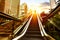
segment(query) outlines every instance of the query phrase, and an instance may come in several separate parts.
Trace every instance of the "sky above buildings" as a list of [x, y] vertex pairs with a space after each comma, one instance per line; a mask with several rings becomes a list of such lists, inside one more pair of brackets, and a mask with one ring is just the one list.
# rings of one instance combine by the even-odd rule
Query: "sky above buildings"
[[21, 0], [20, 3], [20, 4], [25, 3], [27, 3], [28, 6], [34, 5], [38, 6], [36, 5], [40, 5], [40, 3], [47, 2], [49, 2], [49, 0]]
[[[40, 7], [39, 9], [40, 5], [40, 4], [45, 3], [48, 5], [47, 2], [49, 3], [49, 0], [20, 0], [20, 5], [24, 3], [26, 3], [27, 4], [29, 9], [36, 10], [38, 12], [40, 12]], [[45, 5], [44, 4], [44, 6], [45, 6]]]

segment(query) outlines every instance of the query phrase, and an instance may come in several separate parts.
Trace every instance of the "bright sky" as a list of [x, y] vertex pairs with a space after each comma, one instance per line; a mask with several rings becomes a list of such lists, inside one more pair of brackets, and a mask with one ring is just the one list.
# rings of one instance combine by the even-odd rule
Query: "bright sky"
[[49, 2], [49, 0], [20, 0], [20, 4], [25, 3], [27, 3], [29, 9], [36, 10], [36, 11], [40, 11], [40, 9], [38, 8], [40, 4], [41, 3], [45, 2]]
[[20, 0], [20, 4], [25, 3], [23, 2], [27, 3], [28, 6], [33, 5], [40, 5], [40, 3], [47, 2], [49, 2], [49, 0]]

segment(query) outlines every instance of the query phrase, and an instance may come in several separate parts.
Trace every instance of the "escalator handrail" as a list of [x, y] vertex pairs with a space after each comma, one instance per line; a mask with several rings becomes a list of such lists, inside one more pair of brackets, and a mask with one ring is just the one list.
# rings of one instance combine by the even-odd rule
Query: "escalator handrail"
[[13, 39], [11, 40], [17, 40], [23, 36], [24, 36], [27, 30], [32, 19], [33, 15], [32, 15], [27, 23], [22, 31], [20, 35]]
[[[56, 40], [54, 38], [46, 33], [46, 31], [44, 30], [44, 26], [42, 25], [42, 22], [40, 21], [39, 16], [37, 14], [38, 24], [39, 24], [40, 32], [41, 32], [41, 34], [43, 37], [47, 37], [50, 38], [48, 40], [51, 39], [51, 40]], [[46, 40], [47, 40], [47, 39]]]
[[42, 36], [48, 36], [48, 35], [45, 31], [41, 21], [40, 20], [39, 16], [37, 15], [38, 22], [40, 31]]
[[23, 26], [27, 23], [28, 19], [26, 20], [22, 23], [23, 24], [18, 27], [13, 31], [14, 35], [18, 34], [18, 31], [19, 33], [21, 29], [25, 27]]
[[56, 14], [56, 12], [60, 10], [60, 4], [55, 7], [57, 8], [55, 8], [51, 11], [49, 15], [47, 15], [46, 19], [45, 17], [43, 23], [42, 21], [43, 25], [45, 22]]
[[31, 15], [29, 15], [20, 26], [16, 28], [13, 32], [14, 36], [15, 35], [22, 31], [29, 19], [30, 19]]

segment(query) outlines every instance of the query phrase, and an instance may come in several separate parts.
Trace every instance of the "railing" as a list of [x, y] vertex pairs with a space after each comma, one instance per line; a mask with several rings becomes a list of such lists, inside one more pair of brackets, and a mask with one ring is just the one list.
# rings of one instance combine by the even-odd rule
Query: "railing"
[[[42, 23], [45, 27], [43, 27], [46, 31], [51, 36], [57, 40], [60, 40], [60, 38], [59, 39], [60, 35], [59, 34], [60, 34], [60, 25], [57, 25], [60, 24], [59, 18], [60, 19], [60, 3], [56, 6], [57, 7], [52, 10], [52, 11], [51, 10], [49, 15], [43, 19]], [[58, 14], [56, 17], [56, 14]], [[55, 19], [53, 20], [53, 19]], [[56, 37], [56, 36], [58, 36]], [[58, 15], [59, 15], [59, 16]], [[40, 19], [41, 19], [41, 18]], [[58, 37], [58, 38], [57, 37]]]
[[22, 28], [26, 23], [28, 20], [28, 19], [24, 22], [18, 27], [13, 31], [14, 35], [16, 35]]
[[56, 14], [57, 14], [58, 11], [60, 11], [60, 4], [58, 5], [57, 6], [57, 7], [51, 11], [49, 15], [45, 18], [44, 18], [42, 23], [44, 24], [45, 22]]
[[37, 15], [38, 22], [40, 30], [42, 36], [47, 36], [49, 35], [45, 32], [44, 27], [42, 24], [42, 22], [40, 20], [39, 16]]
[[[60, 37], [60, 36], [58, 36], [60, 29], [59, 25], [58, 27], [57, 24], [56, 25], [52, 19], [56, 17], [55, 15], [58, 14], [59, 16], [60, 8], [60, 4], [58, 5], [57, 6], [57, 7], [51, 11], [49, 15], [45, 18], [43, 20], [43, 22], [42, 22], [45, 27], [43, 27], [43, 30], [44, 28], [49, 35], [48, 36], [48, 37], [52, 38], [49, 36], [50, 35], [54, 38], [56, 38], [53, 40], [58, 39], [60, 39], [54, 36], [56, 36], [56, 33], [58, 37]], [[55, 18], [54, 20], [56, 20]], [[40, 17], [40, 19], [41, 19], [41, 18]], [[58, 21], [58, 23], [59, 23], [59, 22]], [[46, 26], [46, 24], [47, 24], [47, 25]], [[54, 35], [54, 33], [55, 33], [55, 34]], [[43, 34], [42, 33], [42, 35], [43, 35]], [[42, 29], [42, 28], [41, 28], [41, 29]]]
[[26, 17], [23, 23], [13, 31], [14, 35], [16, 35], [23, 27], [28, 21], [30, 19], [31, 15], [31, 14], [27, 17]]
[[37, 15], [38, 22], [41, 35], [44, 37], [45, 37], [46, 40], [56, 40], [54, 38], [47, 34], [41, 21], [39, 16]]
[[[11, 36], [13, 36], [17, 34], [19, 30], [23, 27], [21, 25], [24, 25], [27, 21], [31, 15], [27, 16], [25, 18], [23, 18], [24, 20], [23, 21], [21, 19], [18, 19], [13, 17], [7, 14], [0, 12], [0, 18], [1, 20], [0, 20], [0, 34], [7, 34]], [[19, 30], [17, 30], [18, 28]], [[25, 22], [24, 22], [25, 21]], [[21, 28], [20, 27], [21, 27]], [[20, 28], [20, 29], [19, 28]]]
[[13, 39], [11, 40], [17, 40], [23, 36], [24, 36], [28, 28], [30, 23], [33, 16], [34, 15], [32, 15], [26, 24], [23, 29], [20, 33], [20, 35]]

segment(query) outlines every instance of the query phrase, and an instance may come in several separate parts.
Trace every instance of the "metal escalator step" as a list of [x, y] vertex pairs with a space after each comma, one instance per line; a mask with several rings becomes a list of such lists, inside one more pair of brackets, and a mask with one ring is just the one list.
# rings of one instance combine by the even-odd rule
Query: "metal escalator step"
[[40, 31], [28, 31], [25, 33], [34, 34], [40, 34]]
[[34, 31], [36, 31], [34, 30], [38, 31], [38, 28], [31, 28], [27, 30], [31, 31], [29, 30]]
[[33, 37], [37, 38], [41, 37], [41, 35], [39, 31], [27, 31], [25, 35], [25, 37], [32, 37], [33, 39]]
[[35, 38], [28, 37], [24, 37], [18, 40], [44, 40], [43, 37]]
[[36, 34], [32, 35], [34, 34], [26, 34], [25, 37], [27, 37], [38, 38], [42, 36], [38, 34]]

